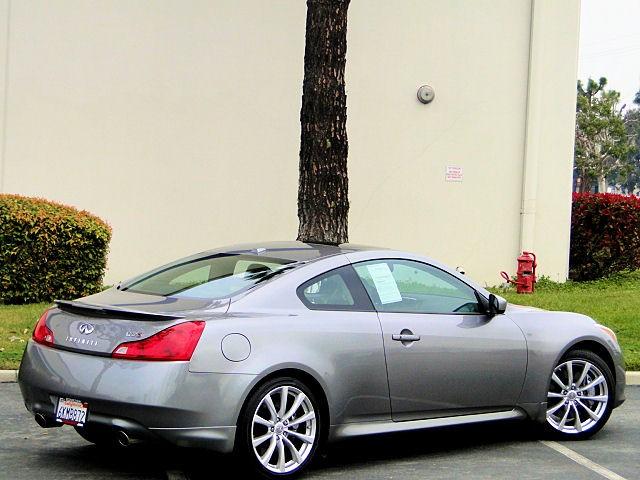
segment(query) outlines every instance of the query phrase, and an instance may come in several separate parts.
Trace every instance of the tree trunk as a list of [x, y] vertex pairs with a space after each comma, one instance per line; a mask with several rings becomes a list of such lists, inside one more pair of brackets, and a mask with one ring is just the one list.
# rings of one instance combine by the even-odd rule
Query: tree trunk
[[578, 192], [580, 193], [589, 192], [591, 188], [589, 177], [586, 175], [581, 175], [579, 178], [580, 182], [579, 184], [579, 188]]
[[598, 176], [598, 192], [601, 193], [607, 193], [607, 184], [606, 177], [602, 176]]
[[347, 12], [350, 0], [307, 0], [306, 35], [303, 90], [301, 113], [301, 141], [299, 171], [298, 212], [299, 224], [298, 241], [331, 244], [340, 244], [348, 241], [348, 186], [347, 165], [348, 145], [346, 127], [346, 98], [344, 77], [346, 56]]

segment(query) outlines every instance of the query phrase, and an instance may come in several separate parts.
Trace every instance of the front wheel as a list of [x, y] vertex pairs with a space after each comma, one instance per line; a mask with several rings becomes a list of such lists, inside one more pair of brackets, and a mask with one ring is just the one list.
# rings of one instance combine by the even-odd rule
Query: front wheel
[[241, 417], [238, 444], [239, 453], [250, 461], [256, 471], [268, 478], [290, 478], [300, 473], [312, 460], [318, 448], [321, 430], [321, 415], [318, 402], [312, 391], [301, 382], [293, 378], [280, 378], [268, 382], [262, 386], [251, 396]]
[[600, 430], [608, 420], [612, 409], [614, 389], [615, 385], [611, 371], [605, 362], [597, 355], [592, 352], [583, 350], [574, 350], [566, 355], [555, 368], [551, 377], [547, 397], [546, 430], [558, 438], [567, 440], [588, 438]]

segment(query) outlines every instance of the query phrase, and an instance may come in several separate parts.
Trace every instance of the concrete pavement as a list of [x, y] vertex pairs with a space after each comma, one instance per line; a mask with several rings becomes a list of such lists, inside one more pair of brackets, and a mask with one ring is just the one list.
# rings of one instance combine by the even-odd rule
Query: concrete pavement
[[[521, 479], [526, 480], [570, 478], [574, 480], [628, 480], [640, 478], [640, 387], [628, 387], [628, 401], [614, 412], [607, 426], [590, 441], [557, 443], [575, 454], [572, 458], [551, 445], [540, 442], [525, 423], [488, 424], [350, 440], [331, 447], [304, 479], [455, 479], [459, 478], [479, 480]], [[3, 383], [0, 389], [0, 479], [23, 480], [38, 478], [53, 480], [74, 478], [93, 479], [167, 479], [171, 480], [227, 478], [238, 473], [233, 459], [206, 452], [139, 444], [123, 450], [102, 450], [86, 442], [69, 427], [44, 430], [37, 426], [23, 405], [17, 383]], [[588, 461], [602, 469], [590, 469]], [[580, 457], [587, 460], [586, 465], [579, 462]]]

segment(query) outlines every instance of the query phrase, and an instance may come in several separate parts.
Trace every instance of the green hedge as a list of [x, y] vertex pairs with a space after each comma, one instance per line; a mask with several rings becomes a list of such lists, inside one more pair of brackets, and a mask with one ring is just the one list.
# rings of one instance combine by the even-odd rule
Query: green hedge
[[85, 211], [42, 199], [0, 193], [0, 303], [18, 304], [50, 301], [56, 299], [71, 299], [101, 291], [112, 228], [99, 218]]
[[640, 199], [634, 196], [604, 193], [573, 193], [571, 229], [570, 264], [569, 278], [579, 281], [592, 280], [605, 277], [620, 271], [640, 269]]

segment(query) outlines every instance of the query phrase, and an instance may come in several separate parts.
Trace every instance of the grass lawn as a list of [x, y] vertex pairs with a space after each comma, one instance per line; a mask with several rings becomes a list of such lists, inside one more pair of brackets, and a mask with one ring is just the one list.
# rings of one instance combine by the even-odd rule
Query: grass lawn
[[640, 271], [614, 275], [610, 278], [589, 282], [568, 282], [561, 284], [543, 280], [538, 283], [534, 294], [516, 294], [514, 289], [492, 288], [493, 292], [503, 296], [510, 302], [515, 304], [535, 306], [543, 309], [576, 312], [588, 315], [600, 323], [612, 329], [616, 334], [624, 353], [627, 370], [640, 370]]
[[27, 340], [31, 337], [34, 326], [40, 316], [49, 305], [44, 302], [39, 304], [19, 305], [20, 306], [8, 305], [0, 305], [0, 369], [17, 369], [19, 365]]

